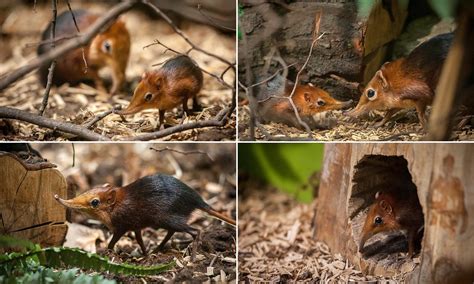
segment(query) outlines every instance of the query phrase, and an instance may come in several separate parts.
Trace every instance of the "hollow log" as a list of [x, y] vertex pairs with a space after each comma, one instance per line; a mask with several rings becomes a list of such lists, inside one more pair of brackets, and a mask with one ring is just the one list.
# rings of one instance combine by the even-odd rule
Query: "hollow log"
[[[324, 162], [316, 211], [316, 238], [327, 243], [333, 253], [340, 253], [365, 274], [391, 276], [403, 273], [408, 283], [463, 283], [467, 281], [471, 283], [474, 279], [474, 255], [470, 248], [474, 247], [474, 148], [474, 144], [326, 144]], [[412, 182], [415, 186], [424, 217], [424, 233], [419, 254], [413, 258], [406, 256], [407, 244], [405, 236], [399, 232], [385, 233], [373, 242], [371, 255], [361, 254], [358, 247], [362, 228], [368, 209], [374, 200], [376, 191], [382, 191], [390, 183], [400, 182], [404, 180]]]

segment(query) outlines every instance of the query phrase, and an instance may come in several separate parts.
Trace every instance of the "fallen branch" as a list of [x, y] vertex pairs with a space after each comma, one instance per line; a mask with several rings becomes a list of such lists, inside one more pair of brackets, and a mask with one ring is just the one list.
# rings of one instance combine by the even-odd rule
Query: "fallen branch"
[[219, 112], [213, 120], [198, 121], [185, 124], [178, 125], [154, 132], [140, 135], [133, 137], [127, 137], [120, 140], [127, 141], [145, 141], [149, 140], [162, 138], [170, 135], [176, 133], [188, 130], [201, 128], [214, 127], [220, 127], [224, 126], [227, 122], [227, 115], [230, 108], [225, 108]]
[[86, 45], [95, 36], [103, 30], [103, 28], [115, 21], [118, 16], [132, 8], [136, 4], [140, 1], [137, 0], [127, 0], [129, 1], [122, 2], [110, 9], [108, 13], [107, 13], [93, 24], [84, 35], [70, 40], [40, 56], [32, 60], [32, 62], [13, 71], [0, 79], [0, 91], [12, 84], [32, 71], [49, 62], [74, 49]]
[[14, 119], [24, 121], [43, 127], [75, 135], [86, 140], [92, 140], [107, 141], [111, 139], [96, 133], [85, 128], [69, 122], [58, 121], [38, 115], [37, 115], [24, 111], [8, 107], [0, 107], [0, 118], [7, 119]]

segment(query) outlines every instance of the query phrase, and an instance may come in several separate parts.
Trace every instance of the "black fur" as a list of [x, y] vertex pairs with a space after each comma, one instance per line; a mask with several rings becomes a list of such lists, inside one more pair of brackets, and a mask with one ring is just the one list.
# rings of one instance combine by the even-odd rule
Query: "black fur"
[[130, 184], [125, 187], [125, 197], [122, 203], [115, 206], [112, 210], [112, 223], [114, 227], [120, 231], [138, 230], [146, 227], [161, 228], [178, 232], [189, 232], [189, 227], [186, 223], [191, 213], [197, 209], [206, 209], [210, 207], [201, 197], [196, 191], [174, 177], [162, 174], [156, 174], [141, 178]]
[[200, 87], [202, 86], [203, 82], [203, 75], [201, 70], [196, 63], [192, 59], [185, 55], [179, 55], [166, 61], [160, 70], [166, 74], [170, 81], [179, 81], [179, 79], [188, 77], [192, 73]]
[[404, 64], [406, 74], [420, 73], [419, 70], [423, 71], [419, 80], [427, 82], [430, 88], [434, 90], [438, 81], [441, 71], [443, 65], [454, 37], [453, 32], [436, 36], [427, 41], [424, 42], [418, 46], [410, 53], [406, 59], [406, 64]]
[[403, 65], [403, 70], [407, 77], [411, 77], [419, 82], [406, 87], [401, 95], [401, 99], [415, 99], [419, 101], [423, 101], [427, 104], [430, 104], [434, 96], [434, 93], [437, 86], [443, 65], [449, 51], [454, 36], [453, 32], [436, 36], [416, 47], [407, 57]]

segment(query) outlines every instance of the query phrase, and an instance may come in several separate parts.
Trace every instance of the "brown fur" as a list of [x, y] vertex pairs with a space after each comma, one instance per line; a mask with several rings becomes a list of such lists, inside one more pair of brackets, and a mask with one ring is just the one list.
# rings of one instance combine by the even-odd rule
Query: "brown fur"
[[[127, 108], [120, 113], [124, 115], [127, 115], [136, 113], [146, 109], [156, 108], [160, 110], [159, 115], [159, 121], [161, 127], [163, 124], [165, 112], [181, 105], [183, 106], [183, 111], [188, 112], [187, 103], [191, 97], [193, 100], [193, 109], [197, 108], [197, 95], [201, 89], [203, 84], [202, 77], [202, 73], [198, 66], [187, 56], [180, 55], [167, 61], [163, 67], [156, 71], [150, 71], [144, 73], [141, 80], [135, 90], [131, 101]], [[147, 102], [146, 98], [149, 93], [153, 96]], [[172, 62], [176, 59], [176, 63]]]
[[[301, 119], [307, 123], [313, 128], [318, 128], [311, 116], [319, 113], [332, 110], [338, 110], [350, 105], [351, 101], [347, 102], [342, 102], [337, 100], [332, 97], [325, 91], [309, 84], [307, 85], [297, 85], [292, 99], [297, 109]], [[263, 122], [269, 122], [271, 121], [283, 123], [294, 127], [301, 128], [301, 126], [296, 117], [290, 102], [286, 99], [271, 98], [260, 102], [259, 109], [259, 116]], [[290, 96], [294, 86], [293, 82], [286, 80], [285, 89], [283, 96], [287, 97]], [[324, 102], [324, 105], [319, 105], [318, 102]], [[275, 96], [279, 94], [271, 94]]]
[[[432, 103], [443, 63], [448, 51], [449, 46], [452, 40], [452, 34], [444, 34], [436, 37], [422, 44], [413, 50], [407, 58], [401, 58], [389, 63], [385, 63], [369, 82], [362, 95], [357, 106], [347, 114], [353, 117], [358, 117], [367, 113], [373, 110], [384, 110], [388, 113], [377, 126], [383, 126], [399, 109], [416, 108], [421, 125], [425, 128], [426, 122], [425, 113], [426, 107]], [[372, 91], [377, 94], [370, 99], [369, 96]]]
[[[90, 44], [84, 47], [84, 53], [88, 66], [87, 72], [83, 73], [85, 69], [82, 50], [81, 48], [75, 49], [58, 58], [53, 78], [53, 83], [57, 85], [68, 83], [73, 85], [83, 81], [93, 81], [98, 89], [106, 92], [102, 78], [99, 75], [99, 70], [106, 67], [111, 69], [113, 84], [110, 91], [111, 95], [117, 93], [121, 88], [125, 82], [125, 72], [129, 58], [130, 48], [130, 36], [124, 22], [120, 19], [115, 22], [106, 30], [94, 37]], [[67, 11], [60, 15], [58, 19], [56, 37], [68, 36], [78, 33]], [[83, 34], [100, 16], [80, 10], [75, 12], [75, 14], [79, 29]], [[40, 78], [43, 84], [46, 85], [49, 64], [44, 66], [40, 70]], [[51, 46], [47, 44], [43, 44], [38, 49], [39, 54], [47, 52]], [[49, 31], [50, 27], [48, 27], [43, 34], [43, 40], [49, 39]], [[106, 51], [104, 45], [106, 41], [110, 46], [110, 52]], [[56, 45], [62, 44], [60, 40]]]

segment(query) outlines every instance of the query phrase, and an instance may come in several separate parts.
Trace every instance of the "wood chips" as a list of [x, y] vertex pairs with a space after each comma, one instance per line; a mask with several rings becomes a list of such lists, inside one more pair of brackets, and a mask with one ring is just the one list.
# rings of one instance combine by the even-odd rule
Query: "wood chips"
[[[341, 111], [334, 111], [326, 113], [326, 119], [332, 121], [333, 127], [326, 130], [312, 130], [313, 139], [317, 141], [412, 141], [422, 140], [425, 134], [422, 129], [418, 121], [415, 110], [409, 110], [407, 111], [402, 111], [382, 127], [377, 128], [375, 125], [381, 118], [384, 113], [380, 112], [373, 116], [359, 119], [353, 119], [344, 115]], [[269, 140], [268, 136], [279, 139], [286, 137], [293, 139], [307, 138], [309, 134], [305, 131], [279, 123], [271, 123], [267, 124], [262, 124], [256, 131], [255, 137], [259, 140]], [[239, 140], [247, 140], [249, 136], [249, 105], [239, 106]], [[474, 130], [468, 125], [454, 131], [451, 136], [451, 140], [474, 140]]]
[[382, 279], [388, 283], [395, 283], [395, 280], [400, 281], [400, 276], [393, 277], [393, 279], [373, 276], [365, 276], [339, 254], [332, 254], [329, 249], [324, 243], [316, 241], [313, 236], [312, 220], [314, 216], [315, 204], [301, 204], [294, 201], [288, 195], [255, 187], [245, 189], [248, 196], [243, 198], [239, 203], [239, 281], [276, 282], [285, 281], [310, 282], [339, 283], [355, 282], [374, 283]]

